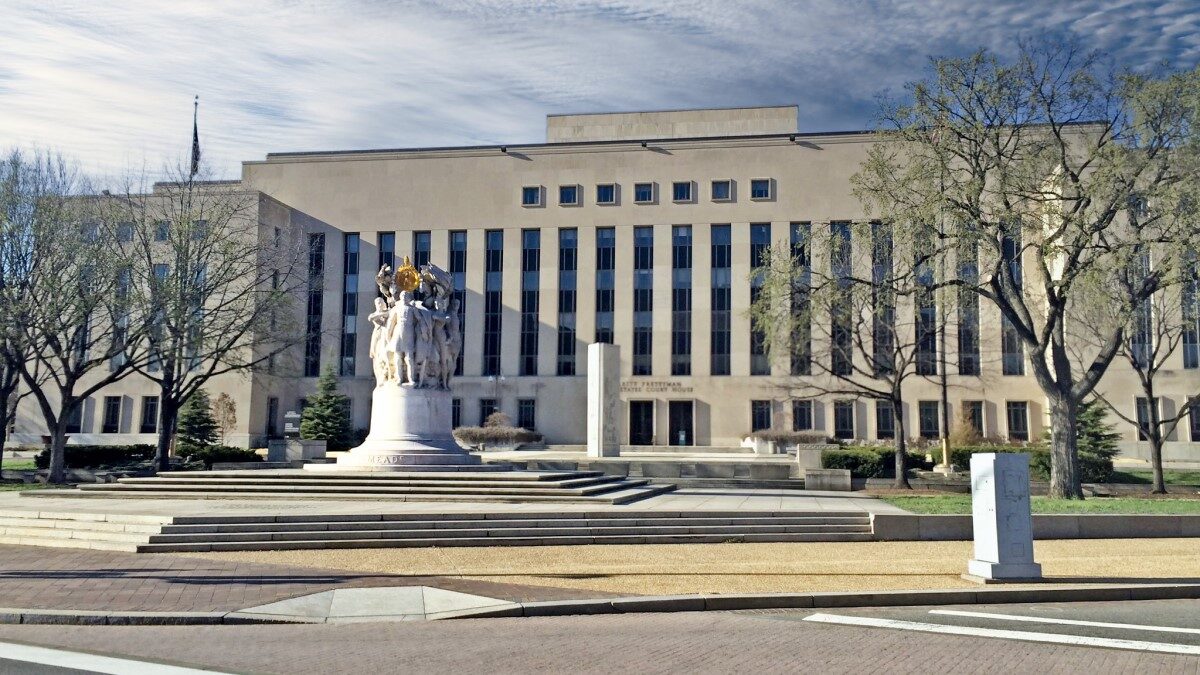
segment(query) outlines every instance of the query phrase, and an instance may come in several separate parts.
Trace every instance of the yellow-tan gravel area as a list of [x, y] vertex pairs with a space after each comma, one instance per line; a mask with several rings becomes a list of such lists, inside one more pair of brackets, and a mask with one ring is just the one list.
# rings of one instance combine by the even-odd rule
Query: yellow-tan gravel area
[[[957, 588], [974, 586], [960, 578], [972, 553], [972, 542], [822, 542], [818, 543], [757, 543], [503, 547], [471, 547], [228, 552], [186, 555], [220, 559], [413, 576], [443, 576], [496, 582], [600, 591], [621, 594], [655, 594], [798, 592]], [[1046, 576], [1088, 583], [1129, 582], [1156, 579], [1187, 579], [1200, 583], [1200, 539], [1050, 540], [1035, 542], [1035, 556]]]

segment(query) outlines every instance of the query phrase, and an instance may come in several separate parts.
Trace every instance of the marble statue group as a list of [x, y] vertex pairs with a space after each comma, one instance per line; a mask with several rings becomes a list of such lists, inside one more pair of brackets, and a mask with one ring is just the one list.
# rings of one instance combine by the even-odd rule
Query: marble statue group
[[453, 278], [435, 264], [425, 264], [417, 271], [406, 257], [404, 264], [393, 273], [390, 266], [384, 264], [375, 278], [382, 297], [375, 298], [375, 311], [368, 316], [373, 327], [369, 353], [378, 386], [393, 384], [419, 388], [448, 389], [462, 345], [458, 299], [453, 297]]

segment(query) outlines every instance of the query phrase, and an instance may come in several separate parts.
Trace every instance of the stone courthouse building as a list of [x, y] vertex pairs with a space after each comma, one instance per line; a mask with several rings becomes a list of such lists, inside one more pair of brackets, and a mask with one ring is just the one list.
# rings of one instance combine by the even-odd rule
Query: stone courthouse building
[[[454, 388], [456, 422], [474, 426], [496, 409], [544, 433], [549, 444], [581, 445], [586, 441], [586, 345], [599, 341], [620, 345], [623, 444], [733, 447], [756, 428], [811, 430], [839, 437], [871, 440], [887, 436], [890, 425], [873, 401], [833, 397], [803, 398], [803, 379], [755, 350], [749, 316], [752, 262], [770, 244], [786, 245], [813, 229], [866, 218], [849, 185], [873, 140], [867, 132], [800, 133], [796, 106], [777, 107], [548, 116], [544, 144], [406, 149], [274, 153], [243, 165], [242, 187], [262, 194], [264, 209], [303, 228], [310, 245], [309, 273], [322, 282], [304, 306], [306, 339], [292, 375], [227, 378], [211, 383], [209, 392], [230, 391], [240, 410], [234, 442], [256, 446], [282, 431], [285, 412], [299, 409], [323, 368], [333, 367], [351, 400], [355, 426], [367, 427], [374, 379], [367, 353], [375, 271], [408, 255], [416, 264], [432, 261], [452, 273], [463, 300], [465, 343]], [[999, 314], [984, 301], [977, 325], [979, 354], [960, 359], [955, 335], [946, 340], [951, 419], [972, 418], [986, 436], [1013, 440], [1038, 439], [1045, 423], [1046, 405], [1017, 345], [1003, 339]], [[85, 410], [75, 442], [149, 442], [154, 426], [142, 423], [153, 389], [132, 377], [95, 397]], [[941, 387], [935, 378], [913, 378], [907, 394], [906, 427], [932, 439], [939, 436]], [[1200, 389], [1200, 372], [1194, 337], [1164, 380], [1161, 407], [1173, 413]], [[1172, 434], [1167, 459], [1200, 458], [1200, 407]], [[1121, 361], [1115, 362], [1101, 387], [1116, 403], [1135, 410], [1135, 380]], [[16, 436], [28, 440], [41, 425], [35, 409], [23, 403]], [[1132, 425], [1118, 423], [1128, 454], [1148, 453]]]

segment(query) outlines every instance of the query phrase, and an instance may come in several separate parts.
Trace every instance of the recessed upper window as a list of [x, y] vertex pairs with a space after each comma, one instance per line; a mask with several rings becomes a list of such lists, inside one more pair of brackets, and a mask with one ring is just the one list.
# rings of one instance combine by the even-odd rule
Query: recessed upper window
[[693, 183], [690, 181], [682, 181], [680, 182], [674, 182], [672, 188], [672, 199], [676, 202], [691, 202], [693, 199]]
[[653, 183], [634, 183], [634, 199], [635, 203], [644, 204], [654, 203], [654, 190]]
[[714, 201], [732, 201], [732, 180], [714, 180], [711, 184], [711, 199]]
[[526, 186], [522, 188], [522, 206], [532, 207], [541, 205], [541, 186]]
[[559, 204], [562, 206], [575, 206], [579, 205], [579, 190], [577, 185], [561, 185], [559, 188]]
[[596, 203], [602, 205], [611, 205], [616, 204], [616, 184], [598, 184], [596, 187]]
[[751, 199], [762, 200], [768, 200], [772, 198], [772, 183], [771, 179], [752, 179], [750, 186]]

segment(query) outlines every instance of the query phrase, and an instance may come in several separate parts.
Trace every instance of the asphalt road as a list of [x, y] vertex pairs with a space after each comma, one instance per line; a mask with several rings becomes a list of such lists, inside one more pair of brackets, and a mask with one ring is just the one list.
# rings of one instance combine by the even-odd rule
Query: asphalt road
[[[0, 641], [11, 640], [235, 672], [273, 673], [402, 672], [476, 673], [557, 672], [719, 673], [748, 672], [985, 672], [1163, 672], [1200, 673], [1200, 599], [1112, 603], [1058, 603], [799, 611], [759, 611], [589, 616], [330, 625], [138, 627], [0, 626]], [[851, 622], [886, 622], [886, 626], [855, 624]]]

